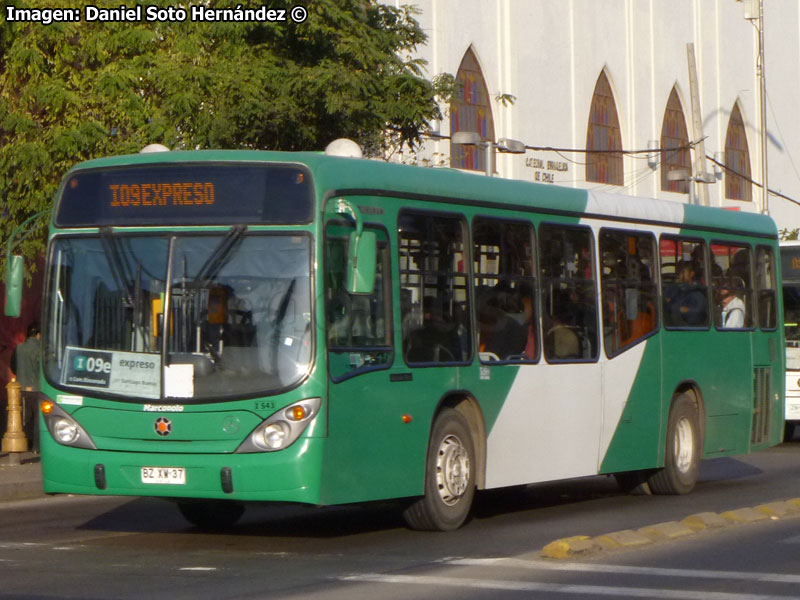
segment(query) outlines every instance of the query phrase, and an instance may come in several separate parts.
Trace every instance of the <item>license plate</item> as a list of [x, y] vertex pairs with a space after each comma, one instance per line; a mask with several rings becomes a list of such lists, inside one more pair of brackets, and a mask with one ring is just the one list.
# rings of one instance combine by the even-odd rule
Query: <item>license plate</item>
[[141, 467], [141, 482], [147, 484], [167, 484], [182, 485], [186, 483], [185, 468], [181, 467]]

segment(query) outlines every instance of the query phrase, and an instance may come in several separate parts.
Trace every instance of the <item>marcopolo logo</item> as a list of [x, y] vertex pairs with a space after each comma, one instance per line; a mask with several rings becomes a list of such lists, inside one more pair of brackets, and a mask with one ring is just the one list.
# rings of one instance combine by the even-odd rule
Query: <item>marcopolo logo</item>
[[148, 404], [143, 404], [143, 412], [183, 412], [185, 407], [183, 405], [175, 404], [160, 405]]
[[163, 437], [167, 436], [171, 433], [172, 429], [172, 424], [171, 420], [165, 417], [160, 417], [155, 420], [154, 427], [155, 431], [158, 435]]

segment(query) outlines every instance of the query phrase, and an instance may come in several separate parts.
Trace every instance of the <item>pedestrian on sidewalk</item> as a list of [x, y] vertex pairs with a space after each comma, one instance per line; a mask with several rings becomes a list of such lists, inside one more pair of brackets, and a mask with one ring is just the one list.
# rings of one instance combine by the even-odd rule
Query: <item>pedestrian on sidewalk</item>
[[23, 430], [32, 444], [32, 452], [39, 454], [39, 429], [38, 406], [39, 377], [41, 354], [41, 336], [38, 323], [34, 321], [28, 326], [25, 340], [14, 349], [11, 360], [11, 370], [21, 387], [23, 407]]

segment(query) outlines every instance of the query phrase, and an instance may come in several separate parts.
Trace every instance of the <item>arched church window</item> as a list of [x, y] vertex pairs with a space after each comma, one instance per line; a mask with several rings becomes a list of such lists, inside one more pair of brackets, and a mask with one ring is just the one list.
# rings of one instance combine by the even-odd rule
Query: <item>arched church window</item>
[[662, 149], [661, 156], [661, 190], [689, 194], [688, 183], [687, 179], [669, 180], [669, 173], [676, 171], [684, 171], [687, 176], [691, 176], [692, 172], [688, 133], [683, 108], [675, 86], [669, 97], [663, 119], [660, 144]]
[[586, 164], [586, 181], [618, 185], [623, 185], [624, 179], [621, 133], [614, 97], [607, 77], [605, 72], [601, 72], [596, 84], [592, 100], [589, 117], [586, 146], [587, 153]]
[[[485, 140], [494, 142], [494, 130], [490, 99], [483, 75], [473, 50], [470, 47], [464, 55], [456, 76], [456, 90], [450, 105], [450, 128], [451, 134], [461, 131], [476, 132]], [[486, 164], [486, 148], [453, 144], [450, 145], [451, 167], [485, 172]]]
[[728, 125], [725, 144], [725, 198], [734, 200], [752, 201], [752, 192], [750, 160], [745, 127], [739, 107], [737, 102], [732, 110]]

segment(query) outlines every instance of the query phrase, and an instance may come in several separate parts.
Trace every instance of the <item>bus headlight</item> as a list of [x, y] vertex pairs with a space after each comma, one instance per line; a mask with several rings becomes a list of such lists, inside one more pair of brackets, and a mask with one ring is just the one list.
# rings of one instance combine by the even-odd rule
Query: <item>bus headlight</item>
[[291, 430], [287, 423], [283, 421], [277, 421], [267, 425], [259, 430], [262, 431], [264, 448], [274, 450], [279, 449], [285, 446], [287, 437], [291, 434]]
[[313, 420], [320, 410], [321, 398], [309, 398], [292, 404], [278, 411], [269, 417], [256, 427], [236, 451], [239, 453], [265, 452], [281, 450], [293, 444]]
[[95, 445], [87, 433], [76, 420], [57, 405], [52, 402], [48, 408], [48, 412], [43, 411], [44, 419], [49, 432], [53, 439], [58, 443], [62, 445], [87, 449], [96, 449]]
[[76, 441], [80, 434], [79, 429], [76, 423], [67, 419], [59, 418], [54, 421], [53, 429], [54, 433], [54, 437], [60, 444], [70, 445]]

